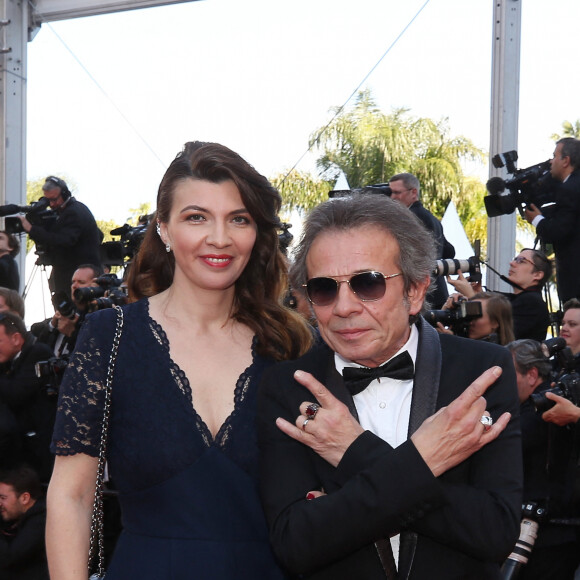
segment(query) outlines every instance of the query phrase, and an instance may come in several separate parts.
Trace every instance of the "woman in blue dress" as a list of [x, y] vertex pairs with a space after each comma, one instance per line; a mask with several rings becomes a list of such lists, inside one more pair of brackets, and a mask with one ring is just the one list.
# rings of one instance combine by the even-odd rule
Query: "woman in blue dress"
[[[187, 144], [168, 169], [159, 188], [156, 213], [129, 276], [130, 295], [135, 301], [124, 307], [124, 324], [114, 373], [107, 457], [110, 474], [119, 490], [124, 528], [106, 575], [107, 580], [182, 580], [279, 579], [283, 576], [272, 555], [256, 486], [258, 457], [254, 422], [256, 389], [263, 370], [277, 360], [296, 357], [308, 349], [312, 335], [299, 317], [279, 304], [286, 285], [284, 258], [278, 247], [280, 196], [270, 184], [237, 154], [218, 144], [196, 142]], [[97, 468], [98, 446], [102, 424], [105, 379], [115, 330], [116, 312], [110, 308], [87, 317], [62, 384], [53, 447], [57, 455], [48, 495], [47, 547], [51, 577], [56, 580], [86, 580], [91, 515]]]

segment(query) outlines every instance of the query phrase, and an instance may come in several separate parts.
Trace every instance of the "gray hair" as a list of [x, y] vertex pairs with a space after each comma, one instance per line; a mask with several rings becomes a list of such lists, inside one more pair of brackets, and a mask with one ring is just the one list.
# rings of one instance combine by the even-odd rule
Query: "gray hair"
[[562, 144], [561, 153], [561, 157], [570, 157], [570, 163], [575, 170], [580, 169], [580, 140], [572, 137], [567, 137], [559, 139], [556, 143], [556, 145]]
[[551, 369], [551, 363], [543, 354], [540, 343], [534, 340], [528, 339], [521, 339], [509, 343], [505, 346], [509, 349], [513, 356], [516, 369], [520, 374], [525, 374], [533, 368], [537, 368], [539, 376], [544, 380], [549, 378]]
[[407, 296], [411, 288], [423, 282], [432, 273], [435, 263], [435, 243], [431, 234], [409, 209], [385, 196], [365, 194], [354, 194], [350, 196], [330, 199], [313, 209], [304, 223], [301, 238], [294, 252], [294, 261], [291, 271], [291, 280], [293, 288], [301, 290], [308, 278], [306, 260], [311, 247], [319, 235], [333, 231], [344, 232], [361, 228], [378, 227], [394, 238], [400, 248], [395, 260], [403, 276], [405, 293]]
[[418, 194], [420, 194], [420, 183], [417, 177], [410, 173], [400, 173], [393, 176], [389, 179], [389, 183], [392, 183], [394, 181], [402, 181], [405, 187], [409, 189], [416, 189]]

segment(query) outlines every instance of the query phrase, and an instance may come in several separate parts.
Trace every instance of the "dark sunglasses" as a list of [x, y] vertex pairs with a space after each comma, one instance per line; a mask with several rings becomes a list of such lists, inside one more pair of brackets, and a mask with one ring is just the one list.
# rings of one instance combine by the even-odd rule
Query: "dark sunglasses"
[[347, 280], [339, 281], [330, 277], [318, 277], [310, 279], [302, 286], [306, 289], [307, 297], [311, 303], [318, 306], [326, 306], [332, 304], [335, 300], [338, 294], [340, 284], [347, 283], [352, 292], [362, 301], [374, 301], [378, 300], [384, 296], [386, 289], [386, 280], [402, 275], [400, 273], [385, 275], [376, 271], [369, 271], [355, 274]]

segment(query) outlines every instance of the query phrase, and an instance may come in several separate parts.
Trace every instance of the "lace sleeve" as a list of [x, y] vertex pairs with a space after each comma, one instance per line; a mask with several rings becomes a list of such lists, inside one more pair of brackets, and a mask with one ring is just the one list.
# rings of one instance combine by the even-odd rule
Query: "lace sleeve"
[[115, 312], [112, 308], [89, 315], [84, 322], [79, 334], [76, 347], [64, 375], [60, 389], [58, 407], [51, 449], [56, 455], [71, 455], [82, 453], [98, 458], [103, 417], [106, 374], [115, 330]]

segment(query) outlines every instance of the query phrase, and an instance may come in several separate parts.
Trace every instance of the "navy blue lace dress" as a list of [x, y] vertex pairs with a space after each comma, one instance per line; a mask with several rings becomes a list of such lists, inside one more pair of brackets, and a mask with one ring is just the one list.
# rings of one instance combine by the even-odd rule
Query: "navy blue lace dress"
[[[252, 365], [240, 376], [235, 389], [235, 408], [214, 439], [192, 405], [191, 388], [185, 375], [170, 357], [168, 340], [163, 330], [149, 315], [147, 299], [124, 307], [124, 325], [113, 381], [108, 455], [109, 470], [120, 492], [124, 528], [106, 576], [107, 580], [240, 580], [251, 579], [278, 580], [283, 578], [269, 547], [266, 525], [257, 491], [258, 456], [255, 427], [256, 389], [263, 370], [273, 362], [253, 353]], [[104, 386], [117, 314], [112, 310], [103, 310], [89, 316], [83, 325], [71, 363], [63, 379], [52, 450], [61, 456], [83, 453], [96, 457], [102, 422]]]

